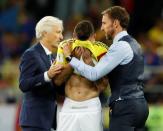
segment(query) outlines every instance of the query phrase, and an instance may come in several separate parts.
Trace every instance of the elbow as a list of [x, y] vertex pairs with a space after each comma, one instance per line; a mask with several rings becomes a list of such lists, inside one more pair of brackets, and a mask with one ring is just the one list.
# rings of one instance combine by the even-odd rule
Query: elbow
[[91, 81], [96, 81], [101, 78], [98, 78], [98, 76], [96, 72], [93, 72], [89, 75], [87, 76], [90, 77], [86, 79], [89, 79]]
[[29, 91], [28, 86], [28, 84], [22, 80], [19, 85], [19, 89], [24, 93]]
[[26, 88], [21, 85], [19, 85], [20, 90], [24, 93], [28, 91]]
[[98, 79], [92, 78], [88, 80], [92, 81], [96, 81]]
[[87, 71], [87, 69], [85, 73], [85, 71], [79, 73], [81, 74], [81, 75], [91, 81], [96, 81], [101, 78], [98, 77], [100, 76], [98, 76], [96, 71], [92, 70]]
[[60, 86], [64, 83], [62, 81], [57, 79], [53, 79], [53, 83], [58, 86]]

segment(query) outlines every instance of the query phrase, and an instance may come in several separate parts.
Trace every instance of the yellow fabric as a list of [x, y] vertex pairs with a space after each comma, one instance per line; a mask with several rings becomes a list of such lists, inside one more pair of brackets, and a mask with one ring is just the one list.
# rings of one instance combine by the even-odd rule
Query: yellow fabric
[[67, 39], [69, 40], [62, 41], [59, 46], [58, 48], [57, 55], [56, 64], [67, 64], [65, 57], [63, 53], [63, 49], [62, 49], [65, 44], [67, 44], [68, 41], [75, 41], [72, 44], [72, 50], [73, 50], [77, 47], [84, 47], [88, 49], [92, 52], [93, 56], [96, 60], [97, 61], [98, 61], [98, 57], [107, 52], [108, 48], [104, 43], [97, 41], [92, 42], [87, 40], [88, 41], [83, 41], [77, 40]]

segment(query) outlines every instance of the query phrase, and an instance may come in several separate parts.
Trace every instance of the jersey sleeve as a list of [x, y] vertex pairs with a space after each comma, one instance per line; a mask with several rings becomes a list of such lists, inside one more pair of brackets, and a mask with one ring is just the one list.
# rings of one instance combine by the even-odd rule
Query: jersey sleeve
[[93, 44], [95, 52], [94, 52], [98, 61], [100, 60], [102, 56], [106, 54], [108, 50], [108, 46], [105, 44], [101, 42], [97, 41], [96, 40]]
[[58, 47], [56, 60], [56, 64], [60, 64], [64, 65], [68, 63], [67, 62], [63, 52], [63, 46], [69, 42], [70, 41], [72, 41], [72, 39], [68, 39], [66, 40], [65, 40], [61, 42], [60, 43]]
[[60, 64], [64, 65], [67, 64], [63, 51], [63, 47], [62, 49], [64, 42], [64, 41], [60, 43], [58, 47], [56, 60], [56, 64]]

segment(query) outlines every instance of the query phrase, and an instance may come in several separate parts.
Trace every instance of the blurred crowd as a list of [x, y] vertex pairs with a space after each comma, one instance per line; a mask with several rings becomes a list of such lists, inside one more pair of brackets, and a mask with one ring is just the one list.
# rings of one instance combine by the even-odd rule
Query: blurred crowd
[[147, 99], [149, 103], [163, 103], [163, 4], [162, 0], [155, 1], [149, 0], [0, 0], [0, 103], [6, 102], [9, 103], [13, 103], [18, 102], [21, 97], [21, 94], [18, 87], [19, 69], [19, 64], [20, 58], [23, 52], [29, 47], [36, 42], [35, 37], [35, 25], [39, 19], [47, 15], [50, 15], [58, 17], [63, 20], [64, 24], [64, 39], [71, 38], [74, 27], [80, 20], [86, 19], [92, 21], [94, 25], [96, 32], [97, 36], [97, 40], [109, 43], [111, 43], [111, 41], [105, 39], [104, 33], [100, 31], [101, 19], [101, 12], [105, 9], [113, 5], [119, 5], [123, 6], [127, 9], [131, 16], [130, 21], [128, 32], [136, 38], [143, 48], [144, 55], [145, 61], [145, 90]]

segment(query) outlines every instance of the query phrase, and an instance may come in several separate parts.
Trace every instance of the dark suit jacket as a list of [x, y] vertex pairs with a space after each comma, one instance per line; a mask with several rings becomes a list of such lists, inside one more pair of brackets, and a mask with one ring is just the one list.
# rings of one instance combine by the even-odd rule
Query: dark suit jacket
[[22, 56], [20, 66], [20, 71], [19, 86], [24, 95], [23, 96], [23, 100], [20, 115], [19, 124], [22, 126], [28, 126], [42, 128], [50, 129], [52, 126], [53, 121], [55, 113], [55, 87], [52, 82], [46, 82], [44, 79], [44, 72], [48, 70], [50, 66], [50, 62], [43, 48], [40, 44], [36, 44], [27, 50], [25, 52]]

